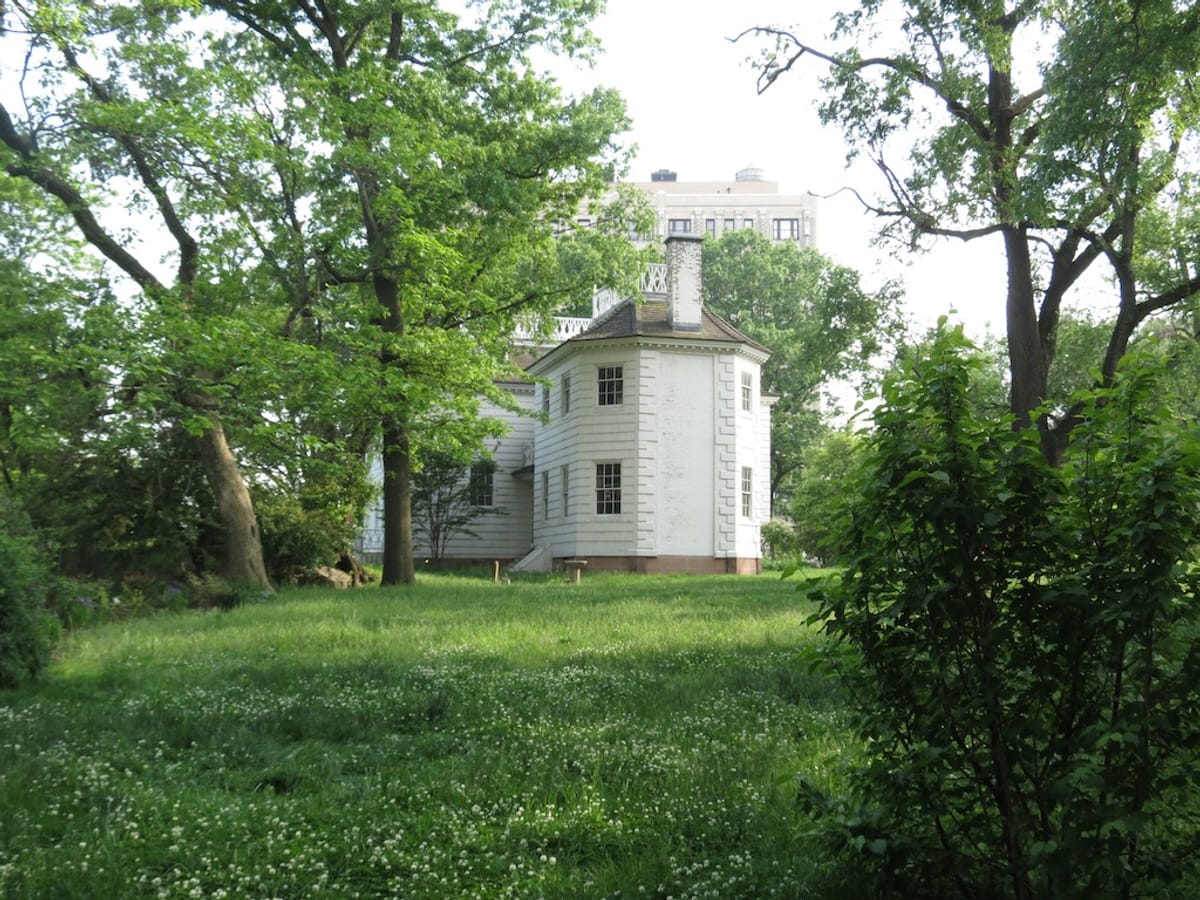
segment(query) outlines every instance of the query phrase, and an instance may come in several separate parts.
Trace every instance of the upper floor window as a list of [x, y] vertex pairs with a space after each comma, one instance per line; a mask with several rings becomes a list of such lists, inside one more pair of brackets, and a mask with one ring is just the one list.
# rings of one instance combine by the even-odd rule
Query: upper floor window
[[743, 221], [743, 228], [748, 229], [754, 229], [754, 220], [751, 218], [744, 218]]
[[561, 378], [560, 387], [561, 415], [565, 416], [570, 413], [571, 399], [571, 377], [570, 373], [564, 373]]
[[690, 233], [692, 223], [690, 219], [668, 219], [668, 234], [673, 234]]
[[753, 471], [751, 467], [742, 467], [741, 474], [741, 513], [743, 517], [748, 518], [752, 517], [753, 507]]
[[598, 405], [621, 405], [623, 401], [623, 366], [607, 366], [598, 368]]
[[723, 232], [729, 232], [735, 230], [735, 219], [731, 218], [727, 218], [723, 220]]
[[621, 513], [621, 463], [597, 463], [596, 468], [596, 513], [603, 515]]
[[772, 228], [772, 236], [774, 240], [799, 239], [800, 235], [800, 220], [796, 218], [779, 218], [773, 219]]
[[471, 504], [478, 507], [492, 507], [494, 503], [494, 475], [496, 467], [493, 460], [484, 460], [474, 464], [471, 468], [469, 485]]
[[548, 385], [543, 385], [541, 391], [541, 409], [543, 417], [548, 417], [550, 412], [550, 389]]
[[707, 235], [714, 237], [716, 236], [716, 219], [712, 218], [705, 219], [705, 230]]
[[744, 411], [752, 411], [753, 387], [753, 377], [751, 373], [744, 371], [741, 375], [741, 406]]

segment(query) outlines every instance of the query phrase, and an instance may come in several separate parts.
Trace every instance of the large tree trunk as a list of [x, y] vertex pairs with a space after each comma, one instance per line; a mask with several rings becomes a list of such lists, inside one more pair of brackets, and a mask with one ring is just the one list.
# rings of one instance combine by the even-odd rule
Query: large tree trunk
[[389, 415], [384, 421], [383, 436], [383, 508], [384, 532], [382, 585], [409, 585], [415, 582], [413, 551], [410, 478], [411, 460], [408, 431], [405, 424]]
[[263, 559], [259, 529], [252, 501], [236, 460], [229, 447], [219, 418], [215, 411], [208, 411], [207, 416], [211, 426], [197, 439], [208, 482], [214, 494], [224, 531], [223, 576], [231, 581], [270, 587]]
[[1019, 227], [1005, 227], [1004, 236], [1008, 276], [1006, 310], [1006, 326], [1011, 379], [1010, 388], [1010, 406], [1019, 427], [1029, 427], [1032, 423], [1031, 415], [1044, 401], [1047, 389], [1047, 358], [1039, 327], [1032, 276], [1032, 264], [1026, 236]]

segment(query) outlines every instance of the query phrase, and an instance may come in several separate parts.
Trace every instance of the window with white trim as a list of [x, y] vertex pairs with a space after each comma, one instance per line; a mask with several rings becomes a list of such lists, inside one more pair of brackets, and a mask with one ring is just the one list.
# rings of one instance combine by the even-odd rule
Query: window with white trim
[[544, 470], [541, 474], [541, 486], [543, 513], [543, 519], [549, 519], [549, 498], [550, 494], [549, 483], [549, 473]]
[[751, 373], [744, 371], [741, 375], [741, 405], [743, 410], [748, 412], [752, 410], [753, 388], [753, 377]]
[[753, 471], [751, 467], [742, 467], [741, 474], [741, 513], [744, 518], [751, 518], [753, 511]]
[[681, 234], [690, 233], [692, 224], [691, 219], [668, 219], [668, 234]]
[[571, 399], [571, 377], [570, 373], [564, 373], [561, 378], [560, 386], [561, 416], [565, 416], [570, 413]]
[[599, 406], [612, 405], [621, 405], [623, 401], [623, 366], [602, 366], [598, 367], [597, 382], [598, 393], [597, 402]]
[[541, 392], [541, 409], [543, 417], [549, 418], [550, 408], [550, 387], [547, 385], [542, 385]]
[[469, 491], [472, 506], [491, 508], [494, 504], [494, 475], [496, 468], [494, 461], [490, 460], [483, 460], [471, 466], [469, 482]]
[[569, 515], [570, 484], [569, 471], [569, 465], [562, 465], [560, 468], [562, 512], [564, 518]]
[[596, 463], [596, 513], [600, 515], [621, 514], [621, 462]]

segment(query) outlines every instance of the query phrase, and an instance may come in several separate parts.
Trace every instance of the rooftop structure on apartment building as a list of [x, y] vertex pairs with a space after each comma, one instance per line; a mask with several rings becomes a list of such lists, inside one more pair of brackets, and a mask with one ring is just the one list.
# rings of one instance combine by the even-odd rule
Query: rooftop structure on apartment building
[[655, 209], [657, 218], [654, 235], [636, 235], [641, 242], [660, 242], [669, 236], [677, 234], [720, 236], [728, 231], [752, 229], [773, 240], [791, 240], [804, 247], [815, 247], [817, 200], [812, 194], [780, 194], [778, 182], [768, 180], [764, 170], [751, 166], [738, 171], [732, 181], [679, 181], [675, 171], [662, 169], [652, 173], [650, 181], [632, 183], [648, 197]]

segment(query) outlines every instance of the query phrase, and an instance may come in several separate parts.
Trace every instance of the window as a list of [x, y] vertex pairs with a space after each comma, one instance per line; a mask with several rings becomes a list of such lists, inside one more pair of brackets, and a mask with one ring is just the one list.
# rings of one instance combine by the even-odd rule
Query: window
[[774, 240], [799, 239], [800, 235], [800, 219], [790, 218], [792, 219], [773, 219], [772, 226], [772, 236]]
[[743, 411], [751, 411], [752, 407], [753, 389], [753, 381], [752, 374], [744, 371], [741, 375], [741, 403]]
[[541, 409], [543, 417], [548, 417], [550, 410], [550, 388], [546, 385], [542, 385], [541, 402]]
[[674, 234], [691, 233], [691, 219], [668, 219], [668, 234]]
[[592, 222], [591, 218], [583, 217], [578, 217], [576, 220], [577, 225], [583, 228], [587, 228], [591, 226]]
[[623, 401], [623, 366], [598, 367], [598, 405], [621, 405]]
[[751, 467], [742, 467], [741, 474], [741, 513], [743, 517], [748, 518], [752, 517], [753, 507], [753, 471]]
[[751, 218], [744, 218], [743, 221], [743, 228], [748, 229], [754, 229], [754, 220]]
[[649, 242], [653, 240], [653, 234], [640, 228], [637, 223], [631, 220], [627, 224], [627, 233], [628, 239], [632, 241]]
[[492, 507], [494, 503], [494, 481], [495, 463], [489, 459], [475, 464], [471, 467], [469, 485], [471, 504], [478, 507]]
[[543, 515], [543, 519], [549, 519], [549, 473], [544, 470], [541, 474], [541, 484]]
[[569, 515], [569, 499], [570, 495], [569, 466], [563, 464], [560, 468], [562, 507], [562, 513], [564, 518]]
[[707, 218], [705, 221], [705, 230], [707, 235], [714, 237], [716, 236], [716, 220], [713, 218]]
[[564, 373], [561, 378], [560, 387], [561, 415], [565, 416], [570, 413], [571, 390], [571, 377], [570, 373]]
[[596, 513], [602, 515], [619, 514], [621, 510], [621, 463], [597, 463], [596, 468]]
[[729, 232], [735, 230], [735, 219], [731, 218], [727, 218], [723, 220], [723, 232]]

